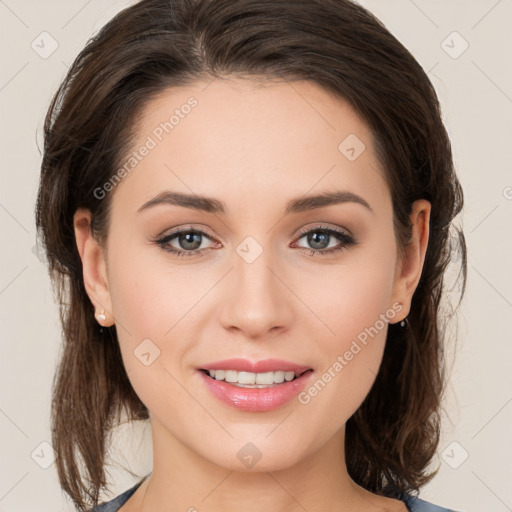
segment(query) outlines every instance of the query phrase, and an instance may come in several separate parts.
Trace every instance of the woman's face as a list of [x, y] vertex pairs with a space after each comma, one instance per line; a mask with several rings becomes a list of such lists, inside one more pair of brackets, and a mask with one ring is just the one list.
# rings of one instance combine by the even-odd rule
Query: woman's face
[[[245, 455], [256, 456], [258, 470], [283, 469], [317, 452], [339, 432], [372, 388], [383, 354], [388, 322], [395, 323], [407, 315], [411, 297], [420, 275], [428, 232], [428, 222], [406, 265], [400, 265], [393, 230], [391, 197], [374, 150], [371, 132], [348, 104], [310, 82], [261, 84], [249, 81], [217, 79], [211, 82], [170, 89], [148, 104], [137, 128], [137, 139], [122, 165], [119, 185], [114, 179], [95, 194], [113, 194], [105, 265], [98, 263], [98, 278], [86, 275], [87, 289], [98, 310], [104, 308], [113, 315], [125, 366], [134, 389], [150, 412], [155, 444], [179, 446], [217, 465], [236, 470], [249, 466]], [[300, 389], [286, 383], [259, 390], [218, 383], [200, 371], [217, 361], [239, 357], [254, 362], [275, 358], [313, 370], [303, 375]], [[167, 192], [189, 196], [187, 204], [145, 203]], [[307, 197], [337, 193], [344, 201], [321, 204]], [[201, 209], [209, 204], [201, 197], [212, 198], [223, 210]], [[177, 230], [189, 231], [189, 236], [168, 236]], [[425, 207], [428, 221], [428, 203], [419, 201], [414, 208]], [[279, 385], [294, 389], [288, 394], [280, 391]], [[154, 241], [167, 236], [165, 246]], [[171, 249], [191, 253], [178, 256]]]

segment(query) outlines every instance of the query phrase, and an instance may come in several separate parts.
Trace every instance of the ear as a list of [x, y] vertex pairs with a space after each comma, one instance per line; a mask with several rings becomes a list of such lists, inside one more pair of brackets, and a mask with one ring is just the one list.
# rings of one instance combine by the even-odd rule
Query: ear
[[104, 326], [111, 326], [114, 322], [114, 318], [112, 312], [112, 306], [109, 288], [106, 263], [103, 249], [92, 235], [90, 228], [91, 220], [92, 216], [90, 210], [83, 208], [78, 208], [74, 215], [74, 229], [77, 246], [82, 262], [84, 284], [87, 293], [94, 306], [96, 316], [104, 311], [105, 317], [104, 319], [97, 317], [99, 323]]
[[420, 279], [422, 271], [429, 238], [429, 229], [430, 221], [431, 203], [423, 198], [414, 202], [410, 217], [412, 225], [412, 238], [411, 242], [405, 249], [405, 253], [403, 258], [398, 260], [393, 289], [391, 304], [398, 303], [402, 304], [401, 317], [397, 322], [401, 321], [409, 314], [412, 298]]

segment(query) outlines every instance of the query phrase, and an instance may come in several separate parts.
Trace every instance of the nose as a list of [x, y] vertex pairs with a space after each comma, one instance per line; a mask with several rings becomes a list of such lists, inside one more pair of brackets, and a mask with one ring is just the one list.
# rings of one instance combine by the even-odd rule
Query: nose
[[226, 278], [222, 292], [224, 297], [220, 314], [221, 321], [225, 329], [254, 340], [268, 338], [269, 334], [275, 335], [279, 332], [290, 329], [297, 309], [296, 304], [300, 303], [292, 291], [293, 283], [288, 283], [291, 273], [285, 270], [286, 262], [279, 262], [277, 257], [271, 254], [271, 249], [264, 251], [252, 261], [236, 253], [234, 255], [234, 267]]

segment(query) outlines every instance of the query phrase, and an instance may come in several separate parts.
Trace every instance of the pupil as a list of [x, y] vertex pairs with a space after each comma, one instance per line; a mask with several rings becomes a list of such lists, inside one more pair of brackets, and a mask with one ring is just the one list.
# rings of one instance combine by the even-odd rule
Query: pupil
[[[179, 240], [183, 248], [191, 250], [194, 250], [200, 247], [201, 243], [200, 239], [202, 235], [198, 233], [188, 232], [180, 235]], [[186, 244], [193, 244], [191, 246]], [[193, 240], [195, 236], [195, 241]]]
[[[322, 237], [324, 237], [323, 243], [324, 242], [329, 238], [327, 237], [331, 236], [327, 233], [321, 232], [314, 232], [308, 236], [308, 242], [312, 245], [314, 249], [321, 249], [326, 247], [322, 247], [322, 241], [318, 242], [317, 238]], [[316, 246], [317, 243], [320, 243], [320, 247]]]

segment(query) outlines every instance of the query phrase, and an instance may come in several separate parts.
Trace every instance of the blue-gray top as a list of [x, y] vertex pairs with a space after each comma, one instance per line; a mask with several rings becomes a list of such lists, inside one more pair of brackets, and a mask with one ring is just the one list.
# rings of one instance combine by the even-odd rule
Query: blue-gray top
[[[405, 493], [400, 498], [405, 504], [409, 512], [455, 512], [453, 510], [441, 507]], [[117, 512], [120, 508], [132, 495], [145, 479], [144, 479], [109, 502], [101, 504], [94, 508], [91, 512]]]

